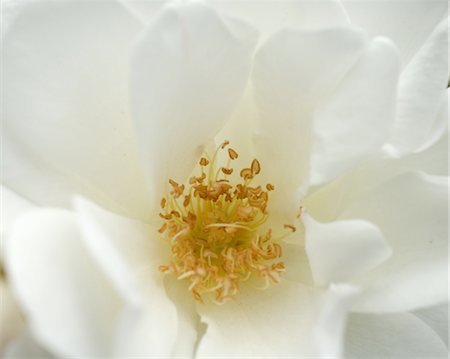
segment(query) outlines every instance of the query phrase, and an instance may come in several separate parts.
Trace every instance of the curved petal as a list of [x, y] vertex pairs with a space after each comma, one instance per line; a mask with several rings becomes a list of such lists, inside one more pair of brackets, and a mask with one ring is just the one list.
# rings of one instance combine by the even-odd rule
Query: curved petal
[[12, 342], [8, 346], [2, 356], [3, 359], [21, 359], [28, 358], [51, 359], [55, 357], [39, 345], [28, 331], [25, 331]]
[[442, 176], [447, 176], [449, 172], [448, 170], [449, 162], [449, 155], [448, 146], [449, 144], [448, 129], [435, 144], [421, 152], [409, 155], [402, 158], [402, 163], [410, 169], [424, 172], [431, 175]]
[[203, 321], [207, 324], [207, 330], [200, 342], [197, 354], [197, 358], [230, 357], [250, 357], [254, 358], [283, 357], [296, 358], [323, 357], [330, 355], [334, 358], [339, 358], [342, 352], [342, 342], [347, 314], [347, 310], [357, 292], [356, 288], [344, 285], [334, 285], [326, 292], [302, 285], [295, 284], [289, 281], [285, 281], [264, 291], [246, 290], [241, 293], [235, 302], [229, 302], [222, 306], [211, 304], [199, 305], [198, 309]]
[[294, 27], [304, 29], [314, 30], [331, 27], [349, 25], [349, 20], [339, 0], [323, 0], [318, 2], [308, 1], [266, 1], [262, 2], [257, 0], [249, 1], [215, 1], [213, 0], [208, 2], [224, 13], [243, 19], [253, 25], [261, 31], [263, 36], [267, 36], [285, 27]]
[[1, 300], [0, 321], [2, 328], [0, 335], [0, 356], [9, 343], [21, 332], [25, 326], [25, 322], [20, 309], [8, 283], [3, 276], [0, 280], [0, 296]]
[[166, 7], [154, 21], [136, 46], [133, 62], [131, 90], [134, 116], [144, 162], [146, 167], [154, 205], [165, 195], [166, 183], [170, 177], [182, 182], [186, 180], [200, 156], [204, 145], [208, 144], [230, 116], [247, 83], [251, 58], [256, 39], [255, 31], [245, 24], [229, 19], [221, 19], [215, 11], [200, 3], [179, 3]]
[[392, 39], [400, 49], [400, 54], [403, 65], [407, 65], [410, 60], [436, 26], [447, 14], [448, 4], [446, 0], [421, 1], [412, 1], [408, 2], [400, 1], [377, 1], [355, 0], [340, 0], [349, 16], [351, 23], [364, 29], [368, 32], [371, 37], [384, 36]]
[[196, 309], [196, 303], [191, 293], [188, 289], [188, 284], [182, 281], [177, 280], [174, 276], [166, 276], [164, 282], [168, 296], [177, 307], [178, 321], [178, 329], [174, 349], [171, 355], [174, 357], [193, 358], [195, 353], [196, 346], [198, 342], [200, 324], [200, 318]]
[[380, 228], [393, 250], [391, 258], [360, 281], [367, 287], [355, 304], [355, 311], [374, 312], [387, 312], [411, 310], [444, 302], [448, 299], [448, 253], [447, 249], [448, 217], [447, 199], [448, 191], [448, 177], [437, 177], [416, 173], [407, 173], [398, 176], [372, 190], [362, 194], [345, 205], [339, 216], [340, 219], [359, 218], [369, 220]]
[[[60, 193], [66, 201], [72, 192], [80, 192], [103, 203], [135, 216], [142, 216], [148, 201], [142, 169], [139, 161], [127, 102], [128, 90], [128, 67], [131, 42], [141, 28], [140, 22], [116, 1], [99, 2], [83, 1], [40, 2], [30, 1], [23, 5], [5, 35], [3, 42], [3, 83], [5, 108], [4, 117], [4, 135], [8, 147], [3, 179], [8, 186], [37, 203], [48, 204], [55, 191], [44, 178], [31, 184], [27, 181], [16, 181], [18, 172], [25, 173], [30, 166], [51, 176], [55, 173], [66, 185], [68, 193]], [[20, 162], [11, 162], [19, 160], [17, 150], [23, 158]]]
[[47, 209], [29, 212], [16, 221], [6, 248], [6, 266], [13, 290], [35, 336], [43, 346], [57, 355], [68, 356], [108, 356], [118, 311], [121, 301], [106, 278], [102, 274], [91, 259], [82, 244], [78, 227], [74, 215], [66, 210]]
[[424, 322], [438, 335], [448, 348], [449, 342], [449, 322], [448, 324], [449, 303], [445, 303], [443, 304], [423, 309], [413, 312], [414, 315], [419, 318]]
[[311, 272], [311, 268], [306, 251], [303, 245], [296, 243], [282, 243], [283, 260], [286, 267], [286, 271], [283, 275], [283, 277], [291, 281], [300, 283], [304, 285], [313, 286], [314, 282], [313, 277]]
[[373, 315], [363, 314], [353, 314], [349, 317], [346, 346], [346, 358], [352, 359], [359, 358], [439, 358], [443, 359], [448, 357], [448, 352], [443, 342], [427, 325], [410, 313], [400, 313], [396, 314]]
[[[149, 225], [111, 213], [81, 198], [76, 198], [75, 206], [84, 244], [116, 289], [128, 303], [128, 307], [122, 316], [122, 327], [119, 331], [116, 350], [122, 355], [169, 355], [174, 345], [174, 334], [177, 330], [177, 316], [175, 307], [166, 294], [161, 274], [158, 270], [159, 265], [166, 262], [167, 254], [167, 246], [158, 238], [156, 230]], [[137, 336], [132, 341], [128, 338], [133, 335]], [[127, 336], [124, 332], [134, 333]]]
[[340, 284], [332, 284], [321, 300], [320, 307], [320, 311], [313, 332], [313, 337], [316, 353], [318, 358], [342, 358], [344, 349], [344, 340], [348, 314], [348, 310], [354, 299], [359, 294], [359, 289], [350, 285]]
[[306, 249], [314, 278], [317, 285], [327, 285], [333, 282], [337, 282], [348, 281], [357, 276], [374, 268], [387, 259], [391, 254], [391, 250], [389, 246], [385, 241], [381, 232], [378, 227], [369, 222], [361, 220], [353, 220], [337, 221], [325, 223], [319, 223], [306, 213], [303, 213], [302, 218], [305, 228], [305, 233]]
[[236, 301], [229, 302], [222, 306], [211, 303], [198, 305], [198, 311], [202, 319], [207, 325], [207, 330], [200, 342], [197, 352], [197, 358], [228, 357], [250, 357], [254, 358], [269, 357], [299, 357], [311, 355], [313, 348], [311, 343], [318, 302], [318, 293], [311, 288], [285, 281], [263, 291], [242, 289]]
[[331, 28], [326, 30], [316, 31], [306, 31], [286, 29], [275, 34], [261, 47], [256, 56], [253, 75], [255, 98], [258, 106], [257, 131], [255, 138], [256, 154], [276, 177], [267, 180], [277, 187], [271, 206], [285, 217], [292, 217], [296, 212], [300, 191], [306, 187], [309, 166], [311, 129], [311, 114], [319, 102], [326, 95], [331, 93], [350, 68], [357, 60], [365, 48], [365, 37], [361, 31], [351, 28]]
[[[0, 232], [2, 240], [6, 239], [9, 230], [17, 217], [26, 212], [30, 210], [35, 208], [35, 205], [5, 186], [0, 185], [1, 203], [1, 211]], [[0, 259], [2, 256], [3, 246], [0, 250]]]
[[[416, 151], [426, 143], [433, 132], [433, 126], [442, 104], [447, 104], [446, 94], [449, 77], [448, 62], [448, 19], [445, 19], [434, 31], [429, 38], [403, 72], [400, 79], [397, 118], [394, 126], [390, 143], [397, 151], [403, 154]], [[444, 125], [447, 119], [442, 118]]]
[[314, 140], [311, 159], [311, 183], [316, 184], [323, 183], [338, 176], [343, 172], [357, 165], [381, 149], [382, 145], [388, 140], [390, 129], [394, 122], [398, 79], [400, 69], [397, 49], [388, 39], [376, 38], [372, 42], [363, 56], [347, 75], [331, 97], [322, 105], [314, 116], [313, 125], [313, 135]]

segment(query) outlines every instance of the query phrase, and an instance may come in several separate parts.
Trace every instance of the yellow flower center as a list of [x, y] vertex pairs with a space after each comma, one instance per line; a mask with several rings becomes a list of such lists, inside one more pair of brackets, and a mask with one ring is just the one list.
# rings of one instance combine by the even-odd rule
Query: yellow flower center
[[[285, 268], [282, 258], [282, 248], [279, 242], [280, 238], [274, 238], [270, 229], [261, 234], [258, 230], [268, 217], [267, 209], [270, 191], [274, 190], [273, 184], [267, 184], [264, 190], [260, 185], [252, 187], [252, 182], [261, 170], [260, 162], [254, 158], [249, 167], [240, 170], [240, 183], [233, 185], [228, 178], [233, 172], [230, 162], [238, 158], [238, 152], [228, 147], [228, 163], [226, 167], [221, 167], [216, 164], [219, 151], [224, 151], [230, 142], [226, 141], [217, 148], [212, 158], [206, 155], [199, 160], [200, 175], [191, 177], [188, 185], [179, 184], [170, 178], [169, 182], [172, 189], [168, 195], [162, 199], [160, 217], [165, 221], [159, 231], [171, 246], [171, 262], [158, 268], [162, 272], [175, 274], [180, 280], [184, 279], [190, 282], [189, 289], [197, 301], [203, 303], [205, 297], [218, 304], [231, 300], [237, 295], [242, 281], [259, 288], [266, 288], [272, 283], [278, 283]], [[295, 227], [285, 224], [285, 228], [295, 231]]]

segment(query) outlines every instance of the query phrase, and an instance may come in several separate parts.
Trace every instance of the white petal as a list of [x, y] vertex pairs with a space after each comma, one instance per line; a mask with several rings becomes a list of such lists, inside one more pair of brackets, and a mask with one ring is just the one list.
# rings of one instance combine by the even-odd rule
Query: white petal
[[351, 23], [364, 29], [368, 32], [371, 37], [381, 36], [385, 36], [392, 39], [399, 47], [401, 55], [402, 64], [406, 65], [410, 60], [439, 22], [446, 16], [448, 5], [447, 0], [419, 1], [378, 1], [356, 0], [341, 0], [350, 18]]
[[449, 144], [448, 129], [447, 130], [441, 137], [441, 138], [430, 147], [423, 151], [418, 153], [414, 153], [408, 156], [402, 157], [402, 163], [408, 168], [412, 170], [422, 171], [431, 175], [444, 176], [448, 176], [449, 159], [448, 142]]
[[[42, 172], [61, 177], [67, 182], [68, 190], [79, 192], [94, 198], [98, 201], [138, 216], [145, 212], [148, 199], [146, 195], [145, 181], [139, 160], [128, 105], [128, 71], [131, 42], [141, 28], [140, 23], [121, 5], [114, 1], [101, 2], [89, 1], [34, 2], [24, 4], [6, 33], [3, 42], [3, 81], [5, 109], [4, 134], [8, 148], [3, 179], [6, 185], [38, 203], [47, 204], [55, 191], [44, 178], [38, 182], [20, 180], [16, 182], [18, 172], [23, 173], [30, 167], [38, 168]], [[17, 151], [25, 158], [20, 163], [8, 157]], [[70, 193], [63, 193], [66, 200]]]
[[0, 296], [1, 300], [0, 321], [1, 325], [0, 338], [0, 355], [3, 353], [5, 346], [22, 331], [25, 325], [24, 319], [9, 285], [3, 277], [0, 281]]
[[[118, 336], [117, 350], [123, 355], [139, 355], [143, 353], [155, 355], [168, 355], [172, 350], [174, 343], [174, 334], [177, 330], [177, 316], [175, 307], [166, 294], [162, 280], [163, 276], [158, 270], [158, 266], [167, 262], [167, 251], [169, 247], [158, 237], [156, 229], [148, 225], [109, 212], [81, 198], [77, 198], [75, 205], [84, 242], [87, 248], [99, 264], [114, 286], [129, 304], [122, 318], [122, 328]], [[122, 332], [130, 332], [137, 337], [133, 340]]]
[[[409, 64], [402, 74], [399, 86], [398, 111], [396, 120], [391, 139], [391, 145], [401, 153], [407, 153], [415, 151], [424, 145], [432, 134], [434, 122], [443, 103], [446, 103], [447, 86], [449, 77], [448, 68], [448, 21], [447, 19], [439, 25]], [[441, 121], [447, 122], [446, 117]]]
[[28, 331], [24, 331], [24, 332], [11, 343], [10, 343], [3, 354], [2, 359], [23, 359], [27, 358], [46, 359], [51, 359], [55, 357], [39, 345]]
[[395, 112], [397, 85], [399, 73], [399, 63], [397, 50], [389, 40], [377, 37], [371, 44], [363, 56], [347, 75], [331, 97], [318, 110], [314, 117], [313, 128], [314, 143], [311, 160], [312, 180], [313, 184], [323, 183], [338, 176], [343, 172], [367, 159], [371, 155], [380, 150], [382, 146], [388, 139], [390, 129], [395, 119]]
[[75, 217], [72, 213], [63, 210], [49, 209], [29, 212], [16, 221], [6, 251], [7, 269], [12, 287], [28, 321], [34, 335], [42, 345], [57, 355], [68, 356], [104, 356], [109, 354], [109, 346], [114, 330], [114, 325], [120, 300], [106, 278], [100, 272], [83, 247]]
[[334, 285], [326, 292], [316, 290], [310, 287], [295, 284], [286, 280], [280, 284], [264, 291], [244, 290], [234, 302], [226, 303], [223, 307], [212, 304], [199, 305], [198, 309], [203, 321], [207, 324], [207, 330], [200, 343], [197, 353], [197, 358], [226, 357], [249, 357], [256, 358], [279, 357], [324, 357], [329, 354], [335, 358], [340, 357], [348, 308], [358, 291], [354, 287], [343, 285]]
[[228, 19], [222, 19], [211, 9], [199, 3], [178, 4], [165, 9], [151, 25], [137, 45], [132, 68], [132, 104], [142, 152], [152, 192], [153, 203], [156, 204], [165, 193], [166, 183], [169, 177], [184, 182], [198, 159], [204, 146], [210, 142], [229, 117], [247, 84], [251, 57], [256, 40], [256, 32], [243, 23]]
[[254, 358], [287, 356], [296, 358], [311, 355], [312, 351], [312, 332], [316, 317], [318, 294], [311, 288], [286, 281], [263, 291], [242, 289], [236, 301], [226, 303], [222, 306], [209, 303], [197, 306], [202, 319], [207, 325], [207, 330], [200, 342], [197, 354], [197, 358], [230, 357], [249, 357]]
[[168, 259], [168, 247], [158, 236], [157, 230], [150, 225], [109, 212], [85, 199], [79, 197], [74, 200], [75, 207], [86, 247], [96, 259], [113, 282], [118, 290], [133, 303], [137, 305], [140, 300], [139, 295], [140, 286], [153, 280], [155, 285], [153, 290], [157, 293], [162, 285], [162, 277], [157, 268]]
[[419, 148], [414, 152], [422, 152], [427, 149], [433, 145], [438, 141], [447, 133], [449, 128], [448, 117], [450, 102], [449, 104], [450, 91], [448, 87], [446, 92], [447, 96], [442, 98], [441, 104], [438, 112], [433, 122], [430, 130], [420, 148]]
[[340, 284], [338, 285], [332, 284], [321, 300], [320, 311], [319, 315], [315, 324], [314, 335], [313, 339], [315, 346], [315, 351], [319, 358], [341, 358], [344, 350], [344, 339], [347, 320], [347, 314], [350, 306], [355, 297], [359, 292], [358, 288], [352, 286]]
[[331, 27], [349, 25], [349, 20], [339, 0], [323, 0], [318, 2], [308, 1], [244, 1], [210, 1], [211, 5], [223, 12], [243, 19], [262, 31], [262, 35], [266, 36], [285, 27], [297, 27], [297, 28], [314, 30]]
[[189, 358], [194, 357], [195, 348], [198, 341], [199, 329], [201, 325], [199, 316], [196, 309], [196, 303], [191, 293], [188, 289], [188, 283], [177, 280], [175, 276], [168, 275], [170, 276], [165, 277], [164, 283], [169, 297], [177, 307], [178, 321], [178, 328], [175, 345], [171, 355], [176, 358], [176, 357]]
[[305, 187], [309, 167], [311, 128], [311, 112], [325, 95], [331, 93], [365, 48], [365, 38], [363, 33], [353, 28], [331, 28], [326, 30], [316, 31], [304, 31], [289, 29], [278, 32], [265, 43], [256, 55], [253, 77], [255, 89], [255, 96], [259, 110], [259, 114], [255, 139], [257, 155], [266, 168], [270, 168], [271, 177], [268, 181], [277, 185], [277, 190], [271, 200], [274, 211], [285, 216], [293, 216], [297, 208], [300, 186]]
[[434, 331], [442, 340], [448, 348], [449, 340], [449, 331], [448, 322], [449, 304], [445, 303], [440, 305], [432, 307], [426, 308], [414, 312], [412, 313], [423, 321], [434, 330]]
[[[0, 231], [2, 238], [6, 238], [9, 229], [13, 223], [16, 218], [20, 215], [34, 208], [34, 204], [27, 200], [8, 188], [4, 186], [0, 186], [1, 196], [1, 212]], [[1, 251], [4, 249], [2, 247]]]
[[325, 223], [320, 223], [306, 213], [303, 213], [302, 217], [305, 227], [306, 249], [311, 267], [312, 273], [316, 284], [325, 286], [333, 282], [347, 281], [365, 272], [374, 268], [387, 259], [391, 254], [391, 250], [389, 246], [385, 241], [381, 232], [376, 226], [369, 222], [362, 220], [355, 220], [337, 221]]
[[[140, 307], [128, 306], [123, 312], [114, 343], [114, 353], [117, 358], [127, 358], [131, 357], [150, 358], [169, 358], [174, 348], [176, 329], [169, 331], [168, 329], [173, 328], [173, 321], [170, 317], [168, 322], [163, 321], [170, 313], [165, 313], [163, 307], [160, 313], [155, 312], [155, 308], [150, 306], [148, 307]], [[148, 298], [151, 299], [151, 293], [148, 293]]]
[[306, 285], [313, 286], [314, 283], [311, 271], [311, 267], [304, 246], [294, 242], [295, 243], [282, 243], [283, 259], [286, 266], [286, 271], [283, 276], [287, 279], [296, 282]]
[[448, 177], [437, 177], [416, 173], [408, 173], [399, 176], [366, 193], [362, 194], [345, 205], [339, 217], [343, 219], [358, 218], [369, 220], [380, 228], [393, 250], [391, 258], [361, 281], [368, 287], [355, 305], [355, 311], [386, 312], [410, 310], [441, 303], [447, 300], [448, 282], [448, 256], [447, 252], [448, 214], [447, 204], [448, 184]]
[[372, 315], [354, 314], [350, 316], [347, 335], [346, 350], [346, 358], [352, 359], [357, 358], [414, 358], [418, 359], [427, 358], [448, 358], [448, 352], [443, 342], [427, 325], [410, 313], [400, 313], [396, 314]]

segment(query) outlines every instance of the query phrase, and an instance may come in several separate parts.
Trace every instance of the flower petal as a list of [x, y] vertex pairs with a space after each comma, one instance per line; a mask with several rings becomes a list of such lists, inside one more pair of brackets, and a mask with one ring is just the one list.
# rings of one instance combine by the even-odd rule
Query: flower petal
[[[146, 224], [111, 213], [82, 198], [76, 198], [75, 205], [78, 219], [85, 246], [101, 267], [116, 289], [128, 303], [128, 307], [123, 315], [120, 335], [125, 335], [126, 341], [119, 336], [116, 350], [122, 355], [169, 355], [172, 350], [175, 340], [173, 334], [177, 329], [177, 316], [175, 307], [166, 294], [161, 274], [158, 270], [158, 266], [164, 262], [168, 255], [166, 245], [158, 238], [156, 229]], [[137, 336], [133, 341], [129, 339], [130, 335]], [[124, 332], [133, 333], [126, 336]]]
[[365, 46], [365, 37], [361, 31], [351, 28], [331, 28], [326, 30], [316, 31], [306, 31], [286, 29], [275, 34], [261, 47], [256, 56], [253, 75], [255, 96], [259, 111], [255, 141], [257, 155], [265, 166], [271, 168], [271, 174], [276, 174], [268, 181], [276, 183], [278, 189], [271, 200], [274, 212], [283, 214], [285, 217], [294, 215], [300, 194], [298, 189], [305, 189], [309, 166], [311, 129], [311, 113], [322, 98], [333, 91], [337, 85], [361, 54]]
[[389, 246], [385, 241], [378, 227], [369, 222], [361, 220], [355, 220], [337, 221], [325, 223], [320, 223], [316, 221], [307, 213], [303, 213], [302, 217], [305, 227], [306, 249], [314, 278], [317, 285], [325, 286], [333, 282], [337, 282], [348, 281], [353, 278], [376, 267], [387, 259], [391, 254], [391, 250]]
[[285, 356], [296, 357], [311, 355], [312, 351], [312, 330], [315, 319], [318, 302], [317, 293], [311, 288], [285, 281], [263, 291], [252, 290], [242, 288], [238, 299], [221, 306], [211, 303], [197, 306], [203, 322], [207, 324], [207, 330], [200, 342], [197, 352], [197, 358], [228, 357], [281, 357]]
[[349, 25], [348, 17], [340, 2], [336, 0], [323, 0], [319, 2], [305, 1], [257, 1], [232, 1], [210, 1], [211, 4], [223, 12], [243, 19], [262, 31], [263, 36], [271, 35], [274, 32], [286, 27], [293, 27], [314, 30], [331, 27]]
[[[448, 22], [446, 18], [435, 30], [403, 72], [400, 80], [397, 119], [394, 125], [391, 141], [391, 145], [402, 154], [412, 152], [423, 146], [428, 140], [433, 131], [434, 122], [443, 103], [447, 103], [446, 95], [449, 76], [448, 63]], [[445, 123], [448, 119], [444, 118], [440, 121]]]
[[188, 284], [183, 281], [179, 281], [173, 276], [166, 276], [164, 282], [167, 293], [169, 297], [177, 307], [178, 319], [178, 329], [176, 337], [176, 341], [172, 356], [175, 357], [189, 358], [194, 357], [195, 348], [198, 341], [200, 323], [200, 319], [196, 309], [196, 303], [191, 293], [188, 289]]
[[347, 320], [347, 314], [350, 306], [355, 297], [359, 292], [358, 288], [349, 285], [339, 284], [340, 285], [332, 284], [323, 297], [321, 301], [320, 312], [315, 325], [313, 338], [315, 346], [316, 357], [321, 358], [341, 358], [344, 350], [344, 339]]
[[402, 158], [402, 165], [411, 170], [422, 171], [429, 174], [439, 176], [448, 176], [448, 165], [449, 153], [448, 148], [449, 138], [447, 130], [438, 141], [424, 151], [406, 156]]
[[[17, 217], [22, 214], [36, 207], [30, 202], [5, 186], [0, 186], [1, 196], [1, 212], [0, 231], [2, 239], [6, 239], [9, 230]], [[2, 256], [3, 247], [0, 251], [0, 259]]]
[[141, 28], [141, 23], [116, 1], [98, 2], [75, 1], [47, 2], [32, 1], [22, 5], [4, 36], [3, 79], [5, 110], [4, 126], [8, 157], [18, 151], [24, 160], [5, 158], [4, 184], [37, 203], [48, 204], [55, 191], [45, 178], [36, 183], [21, 180], [16, 182], [18, 172], [23, 174], [30, 166], [48, 174], [63, 178], [67, 185], [66, 192], [62, 194], [66, 205], [71, 193], [78, 192], [94, 198], [101, 203], [138, 216], [145, 212], [147, 203], [145, 181], [139, 160], [127, 101], [128, 91], [128, 70], [131, 42]]
[[142, 153], [146, 167], [153, 201], [155, 205], [165, 193], [166, 183], [169, 177], [183, 182], [187, 179], [200, 155], [204, 145], [208, 144], [230, 116], [247, 83], [251, 57], [256, 40], [255, 31], [243, 23], [220, 18], [215, 11], [200, 3], [177, 4], [165, 7], [136, 46], [132, 70], [132, 105]]
[[197, 354], [197, 358], [230, 357], [250, 357], [254, 358], [283, 357], [299, 358], [308, 357], [320, 357], [328, 355], [338, 358], [342, 351], [342, 342], [347, 314], [347, 310], [357, 292], [356, 288], [344, 285], [334, 285], [326, 292], [285, 280], [281, 283], [263, 291], [243, 289], [236, 301], [227, 303], [222, 307], [212, 304], [198, 305], [198, 309], [203, 321], [207, 324], [207, 330], [200, 342]]
[[449, 184], [447, 177], [438, 177], [417, 173], [405, 173], [387, 182], [347, 203], [339, 216], [340, 219], [359, 218], [369, 220], [380, 228], [393, 250], [393, 254], [388, 261], [361, 280], [367, 288], [355, 304], [355, 311], [374, 312], [387, 312], [411, 310], [441, 303], [447, 300], [448, 282], [448, 257], [447, 246], [448, 220], [447, 197]]
[[28, 331], [24, 331], [21, 335], [17, 337], [14, 341], [9, 344], [2, 356], [3, 359], [17, 359], [32, 358], [49, 359], [56, 358], [39, 345]]
[[74, 214], [64, 210], [48, 209], [29, 212], [16, 221], [6, 248], [6, 263], [12, 287], [34, 335], [44, 347], [57, 355], [66, 356], [104, 356], [109, 354], [109, 346], [114, 330], [114, 324], [121, 301], [107, 280], [100, 272], [83, 247]]
[[323, 183], [338, 176], [343, 172], [367, 159], [371, 155], [380, 150], [382, 146], [388, 139], [390, 129], [395, 119], [396, 92], [399, 73], [399, 62], [397, 50], [389, 40], [382, 38], [376, 38], [372, 42], [363, 56], [347, 75], [335, 92], [318, 110], [314, 117], [313, 126], [313, 132], [314, 140], [311, 161], [311, 183], [316, 184]]
[[432, 307], [421, 309], [412, 313], [419, 318], [432, 328], [436, 334], [440, 337], [448, 348], [449, 342], [449, 336], [448, 317], [449, 309], [448, 302], [440, 305]]
[[406, 3], [402, 1], [377, 1], [355, 0], [341, 0], [344, 7], [350, 18], [351, 23], [364, 29], [368, 32], [371, 37], [384, 36], [392, 39], [400, 49], [402, 64], [406, 65], [410, 60], [439, 22], [446, 16], [448, 4], [446, 0], [422, 1], [413, 1]]
[[373, 315], [365, 314], [352, 314], [349, 319], [346, 347], [346, 358], [418, 358], [448, 358], [448, 352], [443, 342], [427, 325], [410, 313], [398, 313], [396, 314]]
[[[0, 354], [3, 353], [5, 348], [11, 340], [12, 340], [22, 331], [25, 326], [25, 322], [24, 319], [9, 285], [3, 276], [0, 280], [0, 296], [1, 300], [0, 321], [2, 324], [2, 329], [0, 333]], [[3, 265], [1, 268], [3, 271]]]

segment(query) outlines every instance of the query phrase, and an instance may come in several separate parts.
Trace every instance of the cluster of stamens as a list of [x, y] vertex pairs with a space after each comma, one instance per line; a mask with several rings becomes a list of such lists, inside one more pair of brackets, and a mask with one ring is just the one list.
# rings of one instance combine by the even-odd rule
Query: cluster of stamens
[[[227, 148], [228, 162], [226, 167], [216, 166], [218, 152], [224, 150], [230, 143], [226, 141], [217, 148], [211, 159], [207, 154], [199, 160], [201, 175], [190, 177], [188, 185], [180, 184], [170, 179], [171, 192], [162, 199], [160, 217], [165, 221], [159, 231], [171, 246], [171, 262], [158, 268], [162, 272], [175, 274], [180, 280], [184, 279], [190, 282], [189, 289], [196, 300], [202, 303], [206, 297], [216, 303], [221, 304], [234, 298], [238, 292], [242, 282], [247, 282], [251, 285], [260, 288], [266, 288], [272, 283], [278, 283], [285, 268], [284, 262], [280, 259], [282, 255], [282, 248], [270, 229], [262, 234], [258, 234], [259, 227], [266, 222], [268, 215], [267, 209], [270, 191], [274, 190], [273, 184], [267, 184], [264, 190], [260, 185], [252, 186], [253, 179], [261, 172], [260, 162], [254, 158], [249, 167], [241, 169], [238, 184], [233, 185], [228, 178], [233, 172], [233, 168], [229, 164], [239, 156], [237, 152], [231, 148]], [[293, 226], [286, 225], [285, 228], [295, 231]]]

